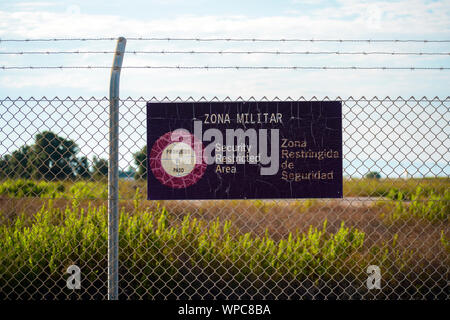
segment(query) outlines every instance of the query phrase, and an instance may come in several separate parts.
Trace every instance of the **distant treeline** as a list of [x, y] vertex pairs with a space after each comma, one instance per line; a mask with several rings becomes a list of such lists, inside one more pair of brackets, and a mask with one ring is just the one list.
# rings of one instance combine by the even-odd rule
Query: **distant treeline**
[[[79, 179], [91, 179], [89, 178], [101, 179], [106, 178], [108, 174], [108, 160], [94, 156], [90, 162], [87, 156], [78, 156], [80, 149], [78, 145], [72, 140], [61, 137], [50, 131], [43, 131], [35, 136], [34, 144], [30, 145], [24, 145], [10, 154], [7, 154], [0, 157], [0, 179], [11, 178], [56, 180]], [[146, 178], [146, 146], [143, 149], [133, 155], [137, 169], [130, 166], [128, 170], [118, 172], [121, 178], [131, 177], [138, 178]]]

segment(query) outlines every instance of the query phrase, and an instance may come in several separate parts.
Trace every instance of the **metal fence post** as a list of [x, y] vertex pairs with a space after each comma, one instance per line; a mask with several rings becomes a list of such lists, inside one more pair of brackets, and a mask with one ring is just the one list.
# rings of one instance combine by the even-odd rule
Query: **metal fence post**
[[113, 65], [111, 70], [110, 87], [109, 129], [109, 151], [108, 184], [108, 300], [118, 300], [118, 247], [119, 249], [118, 234], [119, 219], [118, 212], [118, 162], [119, 112], [119, 87], [120, 75], [126, 43], [126, 38], [120, 37], [117, 42], [116, 51], [114, 57]]

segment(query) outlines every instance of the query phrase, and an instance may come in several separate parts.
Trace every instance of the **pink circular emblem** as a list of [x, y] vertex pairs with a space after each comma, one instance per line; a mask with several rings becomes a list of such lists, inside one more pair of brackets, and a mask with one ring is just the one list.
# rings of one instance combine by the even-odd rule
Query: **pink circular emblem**
[[154, 175], [162, 184], [175, 189], [187, 188], [200, 180], [204, 174], [207, 166], [203, 159], [203, 145], [200, 140], [186, 130], [182, 129], [178, 129], [172, 132], [168, 132], [159, 138], [154, 144], [150, 153], [150, 167]]

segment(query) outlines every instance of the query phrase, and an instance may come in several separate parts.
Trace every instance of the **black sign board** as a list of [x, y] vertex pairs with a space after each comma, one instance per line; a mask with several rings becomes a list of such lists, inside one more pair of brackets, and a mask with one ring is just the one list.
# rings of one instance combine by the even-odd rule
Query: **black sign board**
[[340, 101], [259, 101], [261, 102], [197, 102], [147, 103], [147, 144], [148, 200], [203, 199], [261, 199], [294, 198], [342, 198], [342, 109]]

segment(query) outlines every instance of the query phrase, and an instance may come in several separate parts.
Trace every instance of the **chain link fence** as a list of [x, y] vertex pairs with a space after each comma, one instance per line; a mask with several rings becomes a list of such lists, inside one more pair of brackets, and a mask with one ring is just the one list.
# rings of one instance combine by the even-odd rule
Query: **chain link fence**
[[[450, 97], [442, 98], [321, 98], [343, 102], [343, 139], [344, 199], [191, 201], [146, 201], [146, 102], [158, 99], [128, 98], [120, 101], [119, 183], [120, 211], [119, 238], [119, 299], [448, 299], [450, 232], [448, 224], [450, 173]], [[107, 299], [107, 191], [109, 100], [105, 98], [2, 98], [0, 105], [0, 299]], [[80, 267], [80, 289], [69, 286], [77, 276], [66, 273], [71, 264]]]

